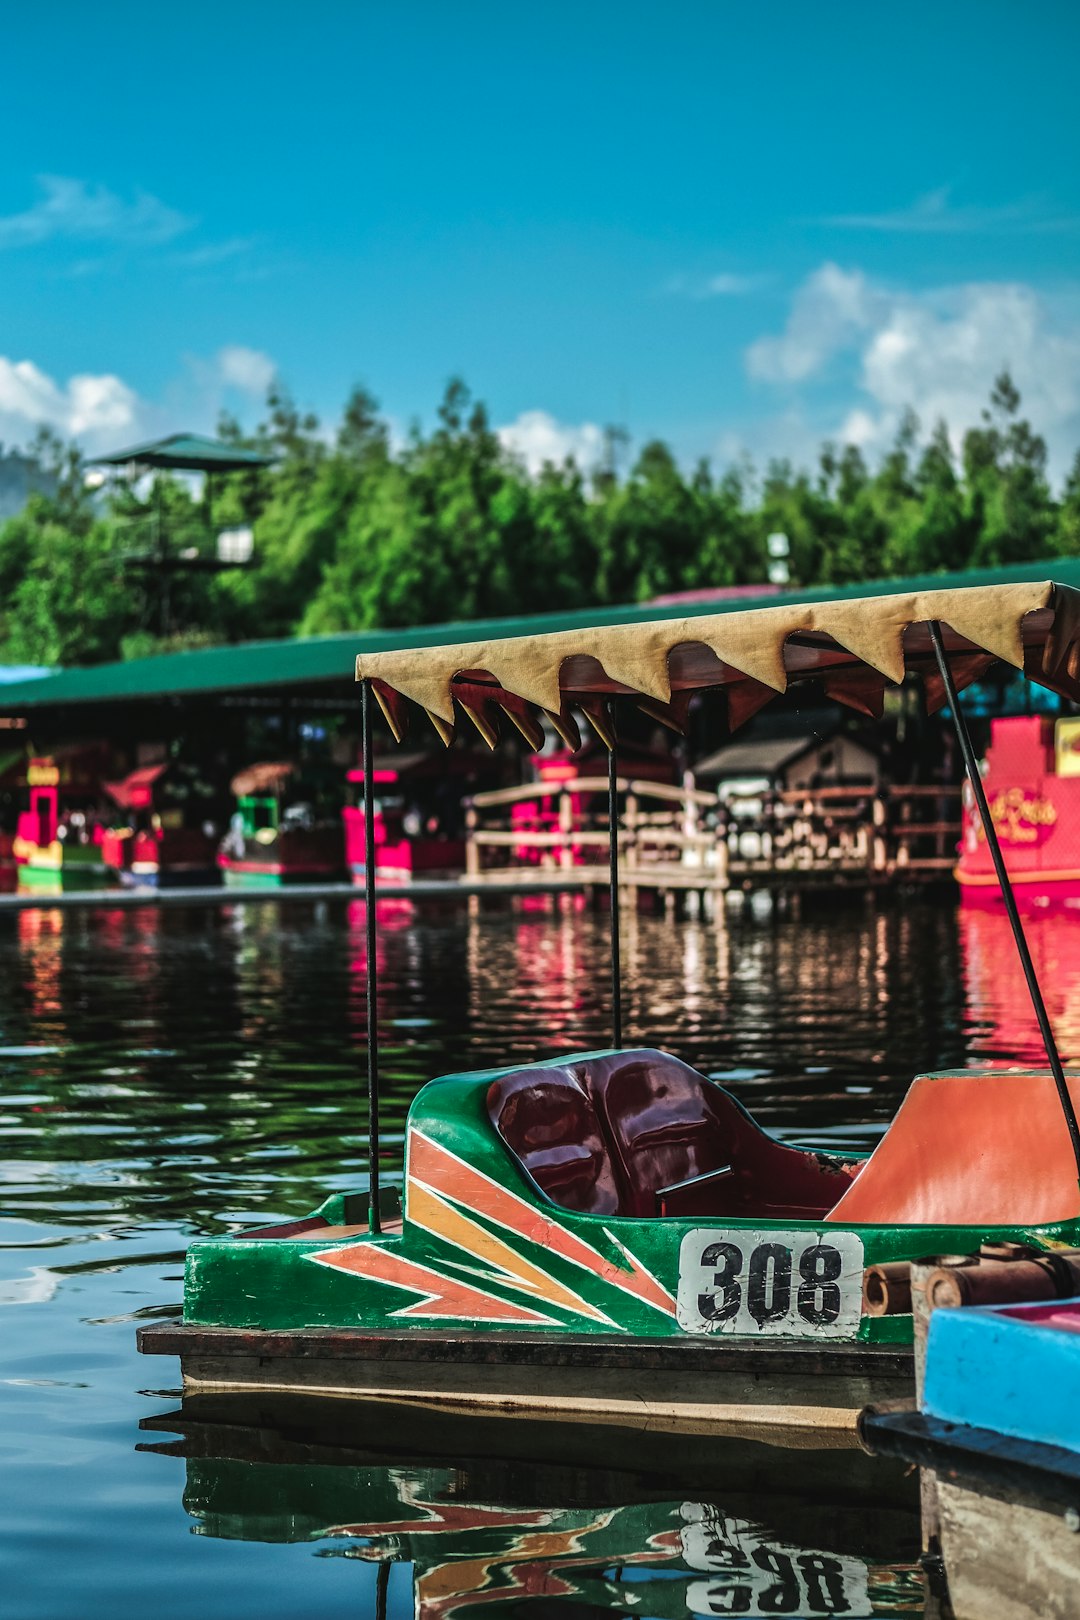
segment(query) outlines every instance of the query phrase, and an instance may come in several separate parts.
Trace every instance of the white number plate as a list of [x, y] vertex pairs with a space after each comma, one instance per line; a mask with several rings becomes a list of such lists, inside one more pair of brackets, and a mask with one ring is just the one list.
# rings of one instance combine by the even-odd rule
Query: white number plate
[[715, 1508], [686, 1503], [681, 1511], [686, 1522], [681, 1534], [681, 1551], [688, 1566], [711, 1577], [689, 1583], [686, 1600], [688, 1609], [697, 1616], [733, 1615], [871, 1616], [874, 1611], [869, 1599], [867, 1566], [860, 1560], [797, 1547], [781, 1541], [765, 1541], [761, 1527], [720, 1515]]
[[701, 1228], [687, 1232], [680, 1249], [677, 1321], [684, 1330], [693, 1333], [725, 1333], [744, 1336], [764, 1334], [794, 1337], [855, 1338], [861, 1317], [863, 1245], [857, 1234], [825, 1227], [815, 1232], [765, 1231]]

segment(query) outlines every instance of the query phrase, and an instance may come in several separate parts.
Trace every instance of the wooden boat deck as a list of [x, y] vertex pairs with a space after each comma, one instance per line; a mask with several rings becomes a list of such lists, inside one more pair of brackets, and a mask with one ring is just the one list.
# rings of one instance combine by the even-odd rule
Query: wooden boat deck
[[766, 1437], [797, 1445], [851, 1445], [860, 1409], [872, 1402], [909, 1397], [914, 1384], [913, 1353], [909, 1348], [849, 1343], [630, 1338], [602, 1335], [440, 1332], [327, 1328], [275, 1331], [165, 1323], [139, 1329], [139, 1349], [145, 1353], [179, 1356], [187, 1390], [301, 1392], [425, 1407], [444, 1413], [486, 1414], [550, 1422], [627, 1426], [641, 1431]]

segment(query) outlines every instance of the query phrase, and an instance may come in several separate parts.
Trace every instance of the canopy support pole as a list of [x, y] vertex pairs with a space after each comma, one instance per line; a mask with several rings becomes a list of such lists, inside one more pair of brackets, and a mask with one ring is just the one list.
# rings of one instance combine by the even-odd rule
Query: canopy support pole
[[379, 1181], [379, 1096], [376, 938], [376, 855], [374, 821], [374, 760], [371, 735], [371, 687], [368, 678], [361, 681], [363, 794], [365, 837], [365, 882], [366, 980], [369, 1158], [369, 1231], [375, 1236], [381, 1232]]
[[1079, 1183], [1080, 1179], [1080, 1129], [1043, 997], [1040, 988], [988, 802], [965, 718], [962, 712], [953, 675], [946, 656], [939, 621], [929, 621], [930, 635], [969, 781], [1002, 894], [1017, 950], [1070, 1137]]
[[606, 704], [610, 738], [608, 761], [609, 868], [612, 1006], [612, 1036], [614, 1049], [619, 1050], [622, 1045], [622, 1012], [621, 989], [619, 857], [618, 833], [619, 823], [615, 709], [613, 700], [609, 699]]
[[389, 1585], [391, 1570], [391, 1565], [389, 1561], [379, 1563], [376, 1567], [375, 1620], [386, 1620]]

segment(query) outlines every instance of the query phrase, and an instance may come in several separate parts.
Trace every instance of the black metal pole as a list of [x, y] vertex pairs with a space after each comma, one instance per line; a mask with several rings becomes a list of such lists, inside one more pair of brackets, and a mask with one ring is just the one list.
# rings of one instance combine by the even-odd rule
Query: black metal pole
[[611, 957], [613, 1047], [617, 1050], [622, 1047], [622, 1013], [621, 990], [619, 864], [618, 829], [619, 825], [617, 761], [614, 702], [608, 699], [606, 706], [610, 738], [608, 768], [609, 858]]
[[378, 1563], [376, 1571], [375, 1612], [375, 1620], [386, 1620], [388, 1595], [391, 1568], [390, 1561]]
[[371, 684], [366, 678], [362, 683], [362, 754], [365, 842], [366, 995], [367, 1017], [368, 1107], [369, 1141], [369, 1229], [374, 1235], [381, 1232], [379, 1189], [379, 1095], [376, 944], [376, 876], [374, 818], [374, 760], [371, 736]]
[[965, 718], [961, 710], [954, 680], [945, 652], [939, 622], [929, 620], [929, 631], [967, 773], [1002, 894], [1017, 950], [1069, 1133], [1080, 1183], [1080, 1127], [1066, 1081], [1052, 1028], [1040, 988], [988, 802]]

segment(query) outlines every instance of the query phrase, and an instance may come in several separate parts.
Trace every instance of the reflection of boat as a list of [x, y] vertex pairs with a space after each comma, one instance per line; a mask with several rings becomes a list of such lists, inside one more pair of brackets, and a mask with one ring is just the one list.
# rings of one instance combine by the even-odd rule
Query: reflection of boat
[[305, 771], [294, 761], [256, 763], [240, 772], [230, 784], [238, 804], [233, 823], [219, 850], [218, 859], [227, 886], [265, 885], [334, 881], [344, 877], [345, 863], [344, 837], [339, 811], [340, 799], [335, 803], [326, 783], [318, 780], [310, 769]]
[[[464, 1410], [687, 1432], [850, 1433], [863, 1402], [911, 1385], [911, 1314], [898, 1273], [926, 1252], [975, 1253], [986, 1240], [1022, 1239], [1042, 1247], [1080, 1238], [1079, 1137], [1070, 1087], [1047, 1035], [1051, 1072], [946, 1073], [917, 1079], [873, 1156], [820, 1153], [777, 1142], [723, 1089], [666, 1053], [620, 1049], [617, 954], [613, 962], [615, 1050], [435, 1080], [415, 1097], [406, 1132], [404, 1216], [378, 1192], [376, 1029], [369, 1019], [373, 1179], [365, 1225], [363, 1195], [336, 1194], [311, 1216], [264, 1230], [199, 1240], [188, 1250], [184, 1323], [141, 1330], [142, 1349], [180, 1355], [189, 1386], [304, 1388]], [[370, 753], [371, 693], [401, 732], [407, 696], [423, 702], [448, 734], [460, 705], [487, 732], [504, 709], [535, 747], [544, 739], [537, 704], [572, 731], [574, 703], [612, 735], [611, 693], [636, 694], [677, 721], [690, 693], [720, 687], [734, 724], [786, 683], [820, 679], [831, 698], [873, 711], [888, 680], [919, 675], [931, 702], [947, 696], [959, 722], [954, 685], [978, 678], [996, 653], [1038, 670], [1042, 681], [1079, 693], [1068, 668], [1079, 619], [1073, 594], [1043, 583], [787, 607], [668, 623], [363, 658], [365, 759]], [[366, 913], [369, 1009], [376, 1008], [375, 910]], [[889, 1285], [863, 1304], [864, 1272]], [[611, 843], [612, 897], [618, 902], [617, 844]], [[366, 880], [374, 889], [374, 844]]]
[[[1006, 857], [1010, 879], [1020, 898], [1044, 901], [1080, 901], [1080, 719], [1038, 715], [997, 718], [991, 721], [991, 740], [984, 766], [984, 785], [994, 823]], [[962, 844], [956, 874], [965, 903], [1001, 905], [1002, 896], [988, 847], [969, 791], [965, 794]]]
[[[1003, 907], [964, 907], [956, 914], [972, 1053], [987, 1060], [1038, 1063], [1041, 1057], [1038, 1030], [1032, 1027], [1027, 990]], [[1050, 906], [1037, 908], [1025, 917], [1025, 927], [1034, 963], [1044, 988], [1057, 1039], [1067, 1061], [1080, 1062], [1080, 920], [1072, 907]]]
[[872, 1451], [920, 1465], [923, 1474], [924, 1540], [942, 1559], [955, 1620], [980, 1620], [989, 1613], [1033, 1620], [1076, 1615], [1080, 1580], [1080, 1298], [932, 1311], [927, 1335], [924, 1386], [919, 1410], [865, 1413], [861, 1429]]
[[20, 867], [19, 886], [55, 892], [104, 886], [108, 876], [102, 856], [101, 781], [107, 754], [102, 744], [61, 747], [51, 756], [35, 757], [28, 761], [25, 779], [29, 805], [19, 816], [13, 850]]
[[[376, 1409], [358, 1419], [309, 1399], [269, 1410], [254, 1397], [231, 1402], [189, 1397], [180, 1412], [143, 1422], [144, 1429], [181, 1432], [183, 1439], [151, 1448], [187, 1457], [184, 1502], [198, 1533], [227, 1539], [330, 1542], [324, 1550], [372, 1562], [412, 1564], [416, 1615], [427, 1620], [485, 1609], [521, 1615], [522, 1604], [549, 1615], [553, 1604], [571, 1619], [583, 1612], [640, 1612], [670, 1620], [725, 1613], [869, 1616], [922, 1610], [923, 1584], [917, 1567], [918, 1497], [904, 1469], [858, 1451], [787, 1453], [754, 1443], [690, 1444], [677, 1460], [636, 1437], [633, 1449], [593, 1435], [590, 1452], [552, 1447], [552, 1460], [531, 1464], [480, 1455], [485, 1429], [466, 1420], [446, 1431]], [[505, 1438], [505, 1424], [487, 1428]]]
[[212, 798], [212, 790], [201, 796], [196, 772], [186, 771], [174, 761], [138, 767], [121, 780], [103, 782], [102, 787], [119, 809], [127, 814], [126, 823], [108, 828], [102, 837], [102, 858], [109, 871], [123, 882], [141, 886], [170, 887], [218, 882], [215, 841], [204, 825], [207, 798]]

